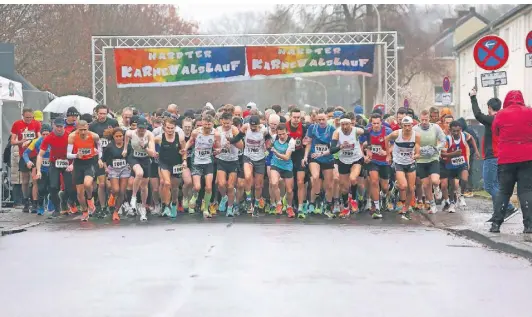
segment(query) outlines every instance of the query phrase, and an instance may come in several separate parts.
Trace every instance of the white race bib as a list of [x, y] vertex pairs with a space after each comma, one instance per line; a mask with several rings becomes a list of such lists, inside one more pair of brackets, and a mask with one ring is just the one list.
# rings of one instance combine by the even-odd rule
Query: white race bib
[[466, 162], [464, 157], [462, 156], [458, 157], [451, 158], [451, 164], [457, 166], [464, 165]]
[[230, 154], [230, 150], [229, 148], [225, 148], [225, 147], [221, 149], [221, 154]]
[[50, 165], [50, 163], [49, 158], [43, 158], [42, 162], [42, 166], [45, 167], [49, 167]]
[[104, 148], [108, 146], [109, 142], [109, 140], [107, 139], [103, 138], [101, 139], [100, 140], [100, 144], [102, 148]]
[[91, 153], [91, 149], [89, 148], [80, 148], [79, 150], [78, 148], [78, 153], [80, 153], [82, 155], [89, 155]]
[[380, 154], [382, 150], [382, 149], [381, 145], [371, 145], [371, 152], [374, 154], [380, 155]]
[[327, 151], [328, 151], [329, 148], [328, 145], [324, 144], [316, 144], [315, 147], [315, 152], [318, 153], [323, 153]]
[[149, 155], [145, 152], [141, 152], [134, 150], [133, 152], [133, 156], [136, 157], [141, 158], [146, 157]]
[[352, 150], [344, 150], [343, 152], [342, 150], [342, 155], [345, 156], [352, 156], [354, 155], [354, 151]]
[[114, 159], [112, 163], [113, 168], [122, 168], [126, 166], [126, 160], [122, 159]]
[[182, 172], [183, 166], [180, 164], [176, 165], [174, 165], [172, 169], [172, 174], [176, 175], [180, 175]]
[[260, 148], [258, 147], [248, 147], [248, 152], [251, 154], [258, 154], [260, 150]]
[[35, 139], [36, 135], [34, 131], [26, 131], [22, 132], [22, 135], [23, 139], [30, 140]]
[[196, 155], [201, 158], [207, 158], [211, 155], [212, 151], [212, 149], [199, 149], [196, 151]]
[[60, 159], [55, 161], [55, 167], [58, 168], [67, 168], [69, 164], [68, 161], [69, 160]]

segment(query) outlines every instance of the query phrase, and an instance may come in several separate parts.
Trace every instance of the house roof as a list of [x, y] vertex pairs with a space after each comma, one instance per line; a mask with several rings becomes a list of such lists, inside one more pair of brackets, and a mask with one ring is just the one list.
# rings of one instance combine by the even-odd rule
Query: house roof
[[522, 13], [528, 9], [532, 9], [532, 5], [528, 4], [523, 4], [515, 7], [497, 19], [490, 23], [484, 28], [469, 37], [463, 41], [455, 47], [455, 51], [459, 52], [470, 44], [474, 41], [478, 40], [479, 37], [483, 35], [491, 32], [506, 22], [510, 19]]
[[488, 19], [479, 14], [472, 7], [467, 15], [465, 15], [457, 20], [452, 27], [450, 27], [444, 30], [433, 43], [431, 46], [435, 45], [443, 39], [447, 37], [447, 36], [451, 34], [459, 27], [472, 18], [475, 17], [487, 24], [491, 23]]

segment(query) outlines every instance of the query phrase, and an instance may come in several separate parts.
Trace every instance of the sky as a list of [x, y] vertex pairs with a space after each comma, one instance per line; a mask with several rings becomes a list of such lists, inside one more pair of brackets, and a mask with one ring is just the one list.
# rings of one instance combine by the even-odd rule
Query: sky
[[193, 2], [192, 1], [177, 5], [180, 13], [183, 18], [197, 21], [201, 30], [209, 24], [209, 21], [216, 19], [224, 15], [244, 11], [267, 11], [272, 10], [275, 6], [275, 4], [261, 3], [251, 3], [248, 5], [241, 4], [214, 3], [204, 4], [206, 3]]

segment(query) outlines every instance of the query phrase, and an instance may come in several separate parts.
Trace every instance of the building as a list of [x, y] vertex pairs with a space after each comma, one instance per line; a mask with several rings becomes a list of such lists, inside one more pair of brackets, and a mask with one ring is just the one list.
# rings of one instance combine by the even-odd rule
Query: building
[[423, 72], [412, 78], [409, 84], [399, 92], [402, 97], [408, 99], [410, 107], [414, 109], [416, 112], [434, 106], [439, 107], [443, 107], [442, 98], [443, 91], [442, 86], [444, 76], [449, 76], [451, 83], [451, 89], [450, 91], [452, 99], [450, 107], [455, 107], [458, 96], [455, 87], [457, 68], [457, 59], [454, 53], [454, 47], [461, 44], [472, 35], [485, 28], [489, 23], [489, 21], [476, 12], [473, 6], [468, 10], [458, 10], [456, 18], [443, 19], [441, 27], [441, 33], [430, 48], [430, 59], [425, 63], [432, 63], [432, 65], [425, 65], [429, 68], [437, 65], [438, 69], [433, 69], [429, 72]]
[[493, 88], [481, 88], [480, 74], [488, 72], [478, 67], [474, 59], [473, 52], [474, 47], [478, 40], [484, 36], [489, 35], [496, 35], [502, 38], [507, 43], [509, 50], [509, 61], [499, 70], [507, 72], [508, 80], [508, 84], [497, 88], [497, 95], [502, 101], [509, 90], [521, 90], [525, 99], [525, 104], [532, 105], [532, 68], [525, 68], [525, 53], [527, 53], [525, 42], [526, 36], [532, 29], [532, 5], [526, 4], [517, 6], [478, 32], [474, 34], [455, 46], [455, 53], [458, 57], [458, 73], [459, 73], [456, 92], [459, 96], [458, 109], [457, 116], [463, 117], [469, 120], [474, 118], [471, 107], [468, 93], [474, 86], [477, 77], [478, 97], [479, 104], [484, 112], [487, 112], [487, 101], [494, 96], [494, 92]]

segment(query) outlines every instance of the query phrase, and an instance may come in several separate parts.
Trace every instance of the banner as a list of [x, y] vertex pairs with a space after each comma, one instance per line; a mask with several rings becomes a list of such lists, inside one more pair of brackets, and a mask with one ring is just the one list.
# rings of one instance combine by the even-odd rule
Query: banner
[[246, 48], [246, 57], [249, 76], [262, 76], [288, 75], [300, 73], [323, 72], [330, 72], [335, 71], [359, 73], [368, 76], [372, 76], [373, 69], [375, 45], [371, 44], [355, 45], [312, 45], [290, 46], [251, 46]]
[[245, 52], [245, 47], [185, 47], [181, 48], [150, 48], [140, 49], [118, 48], [114, 50], [117, 84], [119, 88], [131, 87], [164, 86], [188, 85], [193, 84], [237, 80], [245, 75], [246, 71]]

